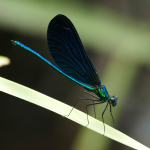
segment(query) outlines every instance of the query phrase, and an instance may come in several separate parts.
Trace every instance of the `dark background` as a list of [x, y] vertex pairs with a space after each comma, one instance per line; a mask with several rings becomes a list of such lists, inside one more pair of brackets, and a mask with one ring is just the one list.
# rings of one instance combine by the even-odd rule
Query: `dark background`
[[[120, 1], [116, 0], [110, 1], [110, 0], [66, 1], [25, 1], [0, 1], [0, 55], [8, 57], [11, 61], [10, 65], [0, 68], [0, 76], [31, 88], [63, 102], [69, 105], [73, 106], [81, 95], [84, 89], [61, 75], [50, 67], [31, 54], [13, 45], [10, 40], [18, 40], [36, 51], [49, 60], [54, 63], [48, 50], [46, 33], [48, 24], [51, 19], [58, 14], [63, 14], [70, 18], [78, 32], [88, 55], [97, 69], [102, 81], [106, 86], [110, 94], [118, 96], [118, 105], [113, 110], [115, 120], [116, 128], [126, 134], [143, 144], [150, 147], [149, 139], [150, 135], [149, 124], [150, 126], [150, 70], [149, 66], [150, 46], [150, 24], [149, 26], [150, 18], [149, 1], [125, 0]], [[130, 148], [107, 138], [92, 131], [54, 113], [38, 106], [1, 92], [0, 93], [1, 106], [0, 113], [0, 127], [1, 131], [0, 142], [0, 149], [5, 150], [21, 150], [31, 149], [42, 150], [53, 149], [72, 150], [81, 149], [92, 150], [120, 149], [125, 150]], [[97, 118], [101, 121], [101, 116], [106, 104], [100, 106], [96, 106]], [[105, 123], [111, 126], [114, 126], [108, 109], [105, 115]], [[88, 102], [82, 102], [76, 107], [85, 112], [85, 107]], [[92, 115], [92, 108], [90, 115]]]

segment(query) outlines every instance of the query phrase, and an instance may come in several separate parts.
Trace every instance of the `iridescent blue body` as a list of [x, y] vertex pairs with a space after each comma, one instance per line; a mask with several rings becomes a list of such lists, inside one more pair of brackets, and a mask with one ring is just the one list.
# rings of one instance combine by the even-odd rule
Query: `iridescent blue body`
[[33, 50], [21, 43], [17, 41], [12, 40], [13, 44], [14, 44], [32, 53], [40, 58], [49, 65], [60, 73], [62, 74], [71, 80], [75, 82], [86, 89], [88, 91], [92, 92], [96, 94], [98, 98], [96, 101], [100, 104], [106, 102], [112, 106], [116, 106], [117, 104], [117, 99], [115, 96], [111, 97], [109, 95], [106, 88], [101, 82], [100, 78], [93, 64], [87, 55], [77, 32], [73, 24], [72, 23], [66, 16], [62, 15], [58, 15], [52, 19], [49, 24], [47, 32], [47, 36], [48, 46], [51, 54], [54, 60], [58, 67], [57, 67]]
[[[117, 98], [115, 96], [111, 97], [110, 97], [106, 88], [103, 84], [98, 85], [100, 86], [96, 85], [95, 86], [95, 87], [90, 86], [81, 82], [80, 82], [68, 75], [64, 72], [58, 68], [49, 61], [42, 56], [41, 55], [30, 48], [26, 46], [18, 41], [10, 40], [14, 43], [13, 44], [18, 46], [32, 53], [40, 58], [45, 62], [51, 66], [53, 68], [68, 78], [75, 82], [83, 87], [87, 90], [91, 92], [94, 92], [100, 99], [98, 100], [103, 101], [110, 101], [110, 104], [112, 104], [112, 106], [116, 106], [117, 104]], [[114, 101], [111, 101], [112, 100]]]

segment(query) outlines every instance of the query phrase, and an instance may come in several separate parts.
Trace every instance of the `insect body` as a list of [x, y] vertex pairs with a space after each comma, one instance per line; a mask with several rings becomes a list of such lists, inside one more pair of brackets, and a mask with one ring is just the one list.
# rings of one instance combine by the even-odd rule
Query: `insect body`
[[[57, 66], [54, 65], [39, 54], [33, 50], [21, 43], [17, 41], [12, 41], [15, 45], [19, 46], [24, 49], [32, 53], [37, 56], [57, 71], [68, 78], [84, 88], [88, 91], [92, 92], [97, 95], [95, 96], [87, 92], [84, 93], [86, 93], [96, 98], [97, 99], [88, 99], [93, 101], [93, 104], [88, 105], [85, 107], [92, 105], [101, 104], [107, 102], [107, 104], [105, 110], [103, 111], [102, 118], [105, 111], [109, 103], [110, 107], [110, 113], [111, 111], [111, 106], [114, 106], [113, 107], [117, 105], [117, 97], [113, 96], [113, 97], [109, 96], [109, 95], [106, 88], [101, 82], [99, 75], [90, 59], [87, 55], [85, 51], [79, 36], [73, 24], [72, 23], [66, 16], [62, 15], [56, 15], [50, 22], [48, 26], [47, 33], [47, 40], [49, 49], [52, 57], [57, 65]], [[84, 98], [80, 98], [77, 102], [82, 99]], [[103, 121], [104, 123], [104, 118]]]

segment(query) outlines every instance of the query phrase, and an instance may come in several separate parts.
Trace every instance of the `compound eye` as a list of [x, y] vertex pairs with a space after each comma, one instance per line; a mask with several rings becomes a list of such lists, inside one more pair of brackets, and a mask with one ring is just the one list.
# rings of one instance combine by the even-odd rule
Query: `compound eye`
[[111, 99], [111, 103], [113, 107], [117, 105], [117, 97], [113, 96]]

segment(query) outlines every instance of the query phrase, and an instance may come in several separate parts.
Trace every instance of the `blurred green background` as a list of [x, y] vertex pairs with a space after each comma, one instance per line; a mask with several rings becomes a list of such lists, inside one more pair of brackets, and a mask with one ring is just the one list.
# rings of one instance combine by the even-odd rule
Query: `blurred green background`
[[[82, 0], [36, 1], [21, 0], [19, 1], [4, 1], [0, 0], [0, 54], [9, 57], [12, 63], [9, 66], [0, 68], [0, 76], [19, 83], [73, 106], [81, 95], [84, 89], [61, 75], [50, 67], [31, 54], [13, 45], [9, 40], [17, 40], [23, 43], [33, 49], [52, 62], [54, 62], [50, 55], [47, 44], [47, 27], [50, 20], [58, 14], [64, 14], [72, 21], [78, 32], [87, 53], [98, 71], [102, 81], [105, 85], [111, 96], [116, 95], [118, 98], [118, 105], [112, 109], [115, 120], [115, 125], [117, 129], [149, 147], [150, 147], [149, 139], [150, 135], [149, 124], [150, 126], [150, 46], [150, 1], [145, 0], [141, 1], [133, 0]], [[0, 115], [0, 126], [1, 132], [0, 149], [5, 150], [44, 150], [51, 149], [55, 150], [59, 149], [66, 150], [104, 150], [115, 149], [130, 150], [130, 148], [107, 138], [92, 131], [54, 113], [1, 92], [0, 93], [1, 104]], [[96, 106], [97, 119], [102, 120], [101, 116], [106, 104]], [[106, 124], [113, 126], [113, 122], [108, 108], [104, 116]], [[85, 112], [85, 107], [88, 102], [79, 102], [77, 108]], [[94, 116], [93, 107], [89, 115]]]

